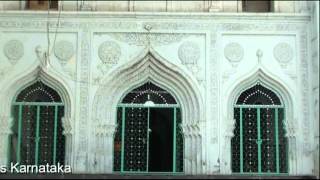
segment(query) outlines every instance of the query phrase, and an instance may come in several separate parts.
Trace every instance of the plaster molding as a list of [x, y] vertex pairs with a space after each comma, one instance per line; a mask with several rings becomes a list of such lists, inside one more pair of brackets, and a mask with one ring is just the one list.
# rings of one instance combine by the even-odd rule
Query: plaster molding
[[[88, 28], [89, 28], [89, 24], [85, 24], [83, 27], [81, 34], [81, 71], [80, 80], [85, 83], [80, 83], [80, 112], [79, 127], [78, 132], [80, 132], [78, 138], [79, 138], [78, 149], [80, 155], [79, 158], [83, 157], [83, 155], [87, 153], [88, 145], [87, 127], [89, 116], [89, 87], [90, 77], [89, 79], [90, 70], [91, 44], [90, 38], [91, 34]], [[83, 159], [78, 160], [82, 163], [87, 164], [87, 160]], [[81, 167], [82, 171], [86, 171], [82, 168]]]
[[55, 44], [54, 51], [55, 56], [57, 57], [59, 61], [62, 66], [65, 66], [74, 54], [75, 51], [72, 43], [68, 41], [64, 40], [61, 40]]
[[[152, 49], [150, 49], [128, 63], [119, 67], [111, 72], [109, 77], [106, 77], [101, 81], [102, 83], [97, 91], [94, 99], [93, 114], [93, 119], [105, 119], [104, 122], [108, 124], [116, 124], [116, 112], [117, 108], [116, 104], [118, 104], [121, 98], [134, 87], [141, 85], [147, 81], [151, 81], [172, 94], [176, 99], [182, 110], [182, 127], [187, 127], [188, 131], [184, 131], [189, 133], [185, 135], [190, 141], [186, 144], [190, 143], [196, 147], [196, 143], [202, 143], [200, 129], [198, 123], [203, 119], [202, 98], [195, 79], [191, 76], [190, 76], [177, 66], [164, 59]], [[202, 167], [195, 164], [203, 157], [196, 155], [203, 152], [196, 150], [197, 154], [190, 154], [185, 156], [192, 157], [192, 164], [197, 168], [195, 172], [185, 172], [198, 174], [202, 171]], [[105, 91], [112, 93], [112, 97], [106, 95]], [[117, 83], [122, 82], [122, 85]]]
[[105, 41], [99, 46], [98, 53], [100, 59], [102, 64], [117, 64], [121, 55], [121, 50], [120, 46], [115, 42], [113, 41]]
[[191, 41], [184, 41], [180, 46], [178, 50], [178, 55], [180, 60], [183, 65], [195, 65], [197, 64], [199, 59], [200, 59], [200, 55], [201, 55], [199, 46], [195, 43]]
[[24, 47], [22, 42], [18, 40], [11, 40], [7, 42], [6, 42], [4, 46], [3, 51], [5, 55], [8, 59], [11, 64], [14, 65], [23, 57], [24, 53]]
[[238, 43], [233, 42], [228, 44], [227, 44], [224, 49], [224, 54], [226, 59], [231, 63], [233, 67], [237, 67], [240, 62], [243, 58], [244, 54], [244, 50], [242, 46]]
[[291, 46], [287, 43], [282, 43], [284, 42], [280, 43], [279, 43], [274, 47], [273, 52], [275, 58], [280, 64], [282, 68], [286, 68], [288, 64], [293, 58], [293, 50]]
[[73, 124], [74, 122], [69, 118], [64, 117], [63, 116], [62, 121], [63, 131], [64, 129], [63, 134], [67, 136], [68, 136], [73, 134], [74, 132], [73, 128]]

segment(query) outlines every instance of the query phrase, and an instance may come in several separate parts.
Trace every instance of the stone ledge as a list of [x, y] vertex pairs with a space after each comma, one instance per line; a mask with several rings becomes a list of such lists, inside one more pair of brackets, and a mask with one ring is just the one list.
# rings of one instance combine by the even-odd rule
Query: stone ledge
[[315, 176], [276, 176], [248, 176], [228, 175], [194, 175], [196, 176], [188, 175], [128, 175], [106, 174], [69, 174], [61, 175], [57, 174], [43, 175], [9, 174], [1, 174], [0, 179], [24, 179], [28, 178], [33, 179], [317, 179], [317, 177]]
[[[123, 18], [149, 18], [147, 17], [166, 19], [180, 19], [184, 18], [189, 19], [201, 19], [205, 20], [220, 19], [226, 19], [235, 20], [233, 19], [242, 20], [281, 20], [285, 19], [287, 21], [311, 21], [311, 15], [307, 13], [259, 13], [237, 12], [239, 13], [231, 12], [98, 12], [74, 11], [62, 11], [61, 18]], [[0, 17], [21, 17], [25, 18], [29, 17], [42, 18], [47, 18], [48, 12], [46, 11], [33, 11], [29, 10], [27, 11], [0, 11]], [[50, 11], [50, 17], [58, 17], [59, 13], [56, 11]]]

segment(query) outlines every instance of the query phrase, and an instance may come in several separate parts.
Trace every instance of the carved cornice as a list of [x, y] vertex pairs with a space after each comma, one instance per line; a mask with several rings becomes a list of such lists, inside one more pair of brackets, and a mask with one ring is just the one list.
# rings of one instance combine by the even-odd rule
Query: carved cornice
[[[301, 14], [293, 13], [246, 13], [244, 12], [240, 13], [236, 13], [223, 12], [219, 13], [215, 12], [210, 13], [196, 12], [189, 13], [175, 12], [90, 12], [74, 12], [62, 11], [61, 15], [61, 19], [72, 18], [99, 18], [103, 19], [108, 18], [149, 18], [174, 19], [186, 19], [207, 20], [213, 20], [211, 19], [220, 20], [254, 20], [260, 20], [275, 21], [282, 20], [287, 22], [290, 21], [311, 21], [311, 15], [307, 13], [299, 13]], [[9, 18], [22, 17], [30, 19], [31, 18], [42, 18], [47, 19], [47, 12], [33, 11], [7, 11], [3, 13], [0, 13], [0, 17], [5, 19]], [[59, 12], [51, 12], [49, 17], [56, 18], [59, 16]]]

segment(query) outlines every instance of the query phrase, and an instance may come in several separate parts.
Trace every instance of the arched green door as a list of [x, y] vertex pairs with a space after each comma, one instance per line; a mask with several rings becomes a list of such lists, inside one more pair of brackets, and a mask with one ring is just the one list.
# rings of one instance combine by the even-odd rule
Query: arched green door
[[65, 138], [63, 134], [63, 129], [61, 119], [64, 115], [64, 105], [58, 93], [57, 92], [40, 81], [38, 81], [21, 91], [18, 95], [13, 105], [13, 110], [14, 124], [12, 129], [13, 133], [10, 139], [10, 161], [14, 163], [18, 163], [21, 165], [51, 165], [59, 163], [63, 165], [64, 164], [65, 150]]
[[147, 83], [133, 90], [124, 97], [122, 101], [118, 106], [118, 120], [118, 126], [114, 141], [114, 171], [124, 173], [128, 172], [133, 173], [166, 172], [170, 173], [183, 172], [183, 139], [182, 132], [180, 128], [181, 120], [181, 115], [180, 108], [173, 96], [163, 89], [147, 81]]
[[285, 129], [284, 125], [285, 117], [285, 109], [279, 97], [274, 92], [258, 83], [256, 85], [241, 93], [234, 107], [234, 117], [236, 121], [236, 127], [234, 131], [234, 136], [232, 140], [232, 171], [235, 173], [248, 173], [271, 174], [288, 173], [287, 143], [287, 139], [285, 136]]

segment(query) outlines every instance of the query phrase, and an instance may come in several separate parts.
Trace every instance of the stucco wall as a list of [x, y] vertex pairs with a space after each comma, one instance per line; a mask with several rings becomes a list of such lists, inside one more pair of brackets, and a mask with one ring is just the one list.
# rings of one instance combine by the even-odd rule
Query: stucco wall
[[[232, 114], [232, 107], [235, 95], [258, 79], [262, 80], [280, 94], [284, 100], [287, 114], [287, 135], [289, 139], [289, 173], [302, 175], [314, 173], [315, 137], [313, 130], [318, 112], [314, 109], [314, 86], [310, 80], [313, 76], [311, 52], [311, 32], [307, 29], [311, 22], [311, 16], [307, 14], [274, 14], [244, 13], [240, 16], [236, 13], [144, 13], [123, 13], [83, 12], [78, 14], [63, 12], [56, 31], [58, 13], [52, 13], [50, 19], [50, 60], [48, 66], [42, 66], [40, 77], [58, 89], [63, 86], [69, 109], [65, 117], [67, 133], [72, 135], [70, 139], [71, 143], [67, 150], [68, 160], [76, 173], [85, 172], [112, 173], [112, 138], [116, 126], [114, 117], [107, 109], [117, 107], [116, 99], [121, 96], [129, 89], [149, 77], [156, 80], [180, 98], [184, 109], [183, 124], [189, 137], [186, 148], [185, 173], [190, 174], [211, 174], [218, 173], [227, 174], [231, 173], [230, 146], [234, 125]], [[1, 124], [0, 163], [5, 164], [7, 160], [7, 138], [12, 120], [10, 110], [14, 96], [25, 84], [37, 78], [39, 65], [43, 62], [43, 54], [47, 49], [47, 12], [5, 12], [0, 14], [0, 119]], [[130, 69], [136, 70], [139, 74], [127, 73]], [[125, 84], [117, 77], [123, 77]], [[184, 98], [190, 95], [189, 101]], [[191, 59], [194, 63], [187, 64]], [[113, 82], [114, 77], [117, 81]]]

